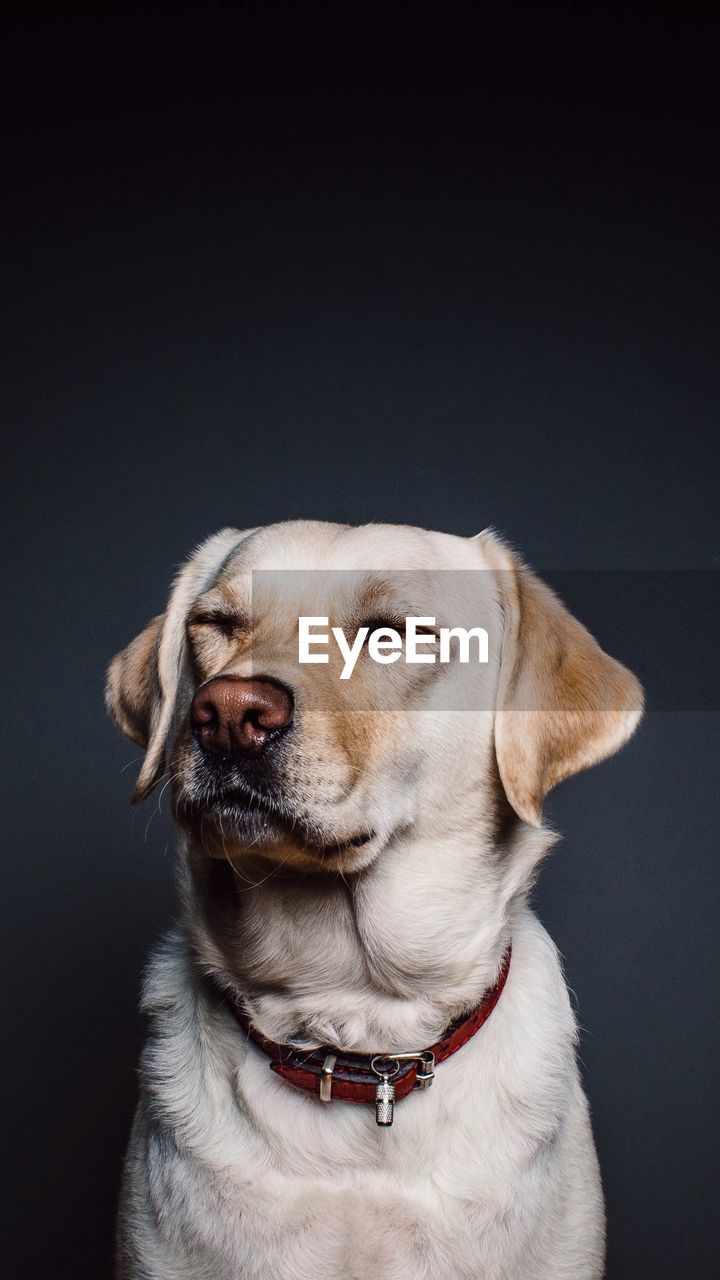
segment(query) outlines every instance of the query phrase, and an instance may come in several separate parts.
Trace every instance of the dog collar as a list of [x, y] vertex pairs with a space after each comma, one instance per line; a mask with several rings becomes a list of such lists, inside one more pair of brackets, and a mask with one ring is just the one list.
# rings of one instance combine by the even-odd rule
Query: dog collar
[[330, 1047], [305, 1050], [272, 1041], [263, 1035], [240, 1007], [223, 993], [236, 1020], [249, 1037], [270, 1060], [269, 1067], [295, 1088], [314, 1094], [327, 1103], [336, 1100], [375, 1104], [377, 1125], [386, 1126], [392, 1125], [394, 1104], [416, 1088], [427, 1088], [433, 1083], [436, 1066], [454, 1054], [474, 1036], [488, 1019], [502, 994], [510, 967], [511, 947], [507, 948], [497, 980], [473, 1011], [450, 1024], [441, 1038], [427, 1049], [389, 1054], [343, 1053]]

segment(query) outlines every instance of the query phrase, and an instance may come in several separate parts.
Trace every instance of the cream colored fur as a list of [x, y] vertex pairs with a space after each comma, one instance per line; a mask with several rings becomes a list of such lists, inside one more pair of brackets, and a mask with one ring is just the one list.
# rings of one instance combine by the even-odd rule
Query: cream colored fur
[[[490, 533], [468, 540], [396, 526], [346, 527], [295, 521], [246, 534], [228, 529], [204, 545], [181, 573], [164, 617], [114, 661], [109, 677], [108, 702], [121, 727], [148, 750], [137, 791], [143, 795], [161, 775], [173, 719], [170, 767], [177, 805], [197, 791], [197, 754], [187, 718], [194, 687], [218, 673], [272, 675], [295, 691], [296, 726], [281, 756], [284, 795], [297, 821], [244, 844], [223, 823], [184, 824], [179, 846], [182, 921], [150, 963], [144, 999], [152, 1024], [141, 1067], [141, 1096], [129, 1150], [120, 1220], [118, 1275], [133, 1280], [595, 1280], [603, 1271], [604, 1209], [588, 1114], [575, 1060], [576, 1029], [557, 952], [527, 903], [534, 874], [553, 837], [541, 825], [542, 796], [555, 782], [617, 749], [639, 721], [643, 696], [633, 676], [604, 653], [547, 589]], [[299, 614], [348, 608], [348, 593], [363, 573], [384, 574], [386, 595], [410, 572], [417, 604], [444, 571], [469, 571], [448, 579], [450, 597], [472, 591], [475, 620], [490, 631], [490, 662], [452, 704], [453, 671], [429, 681], [395, 667], [392, 705], [378, 711], [384, 673], [364, 663], [342, 689], [334, 669], [294, 665], [291, 636]], [[503, 997], [481, 1032], [438, 1069], [434, 1086], [398, 1102], [393, 1128], [376, 1128], [372, 1108], [307, 1097], [278, 1078], [202, 980], [208, 972], [242, 1001], [261, 1030], [276, 1041], [389, 1051], [426, 1046], [493, 983], [509, 940], [514, 954]], [[203, 617], [219, 605], [247, 618], [252, 589], [252, 623], [229, 637], [208, 632]], [[284, 571], [280, 595], [261, 579], [264, 570]], [[374, 833], [359, 849], [347, 844], [360, 830]]]

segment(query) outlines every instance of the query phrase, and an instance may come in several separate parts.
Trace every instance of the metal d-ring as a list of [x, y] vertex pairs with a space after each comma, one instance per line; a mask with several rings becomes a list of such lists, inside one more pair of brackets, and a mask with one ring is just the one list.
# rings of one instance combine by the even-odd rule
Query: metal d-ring
[[[399, 1074], [401, 1062], [415, 1061], [419, 1063], [416, 1077], [415, 1088], [428, 1088], [434, 1080], [435, 1056], [430, 1050], [418, 1051], [401, 1052], [394, 1055], [376, 1055], [371, 1062], [371, 1067], [374, 1073], [381, 1079], [394, 1079]], [[376, 1067], [376, 1062], [385, 1063], [395, 1063], [395, 1069], [391, 1074]]]
[[[375, 1055], [370, 1062], [371, 1070], [382, 1080], [392, 1080], [400, 1073], [400, 1062], [394, 1055]], [[394, 1071], [384, 1070], [375, 1065], [378, 1063], [395, 1064]]]

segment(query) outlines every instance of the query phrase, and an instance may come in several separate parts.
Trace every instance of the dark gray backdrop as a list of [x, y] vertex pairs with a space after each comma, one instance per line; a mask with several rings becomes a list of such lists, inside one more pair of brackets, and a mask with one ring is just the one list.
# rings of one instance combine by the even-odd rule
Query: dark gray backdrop
[[610, 1280], [700, 1280], [717, 1274], [717, 1117], [715, 1103], [718, 870], [716, 843], [717, 663], [717, 157], [715, 151], [717, 25], [690, 4], [679, 19], [672, 5], [364, 5], [69, 5], [63, 17], [27, 3], [2, 38], [4, 219], [6, 461], [4, 626], [10, 642], [3, 693], [6, 756], [3, 825], [4, 1146], [8, 1156], [3, 1245], [15, 1277], [107, 1275], [114, 1196], [134, 1095], [134, 1064], [142, 1031], [134, 1011], [142, 959], [173, 911], [171, 832], [154, 799], [132, 815], [127, 806], [138, 753], [103, 718], [104, 664], [161, 607], [173, 569], [197, 540], [226, 523], [245, 525], [293, 516], [410, 522], [468, 535], [490, 523], [505, 531], [611, 650], [642, 676], [652, 708], [636, 741], [617, 759], [569, 783], [551, 800], [550, 817], [566, 836], [543, 871], [536, 905], [564, 954], [583, 1029], [582, 1055], [608, 1197]]

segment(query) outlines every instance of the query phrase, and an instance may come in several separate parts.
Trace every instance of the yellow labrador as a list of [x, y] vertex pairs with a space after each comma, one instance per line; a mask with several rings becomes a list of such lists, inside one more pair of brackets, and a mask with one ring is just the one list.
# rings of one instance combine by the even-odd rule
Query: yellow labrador
[[245, 532], [227, 528], [201, 546], [179, 573], [164, 612], [112, 662], [107, 702], [118, 725], [146, 751], [135, 792], [139, 800], [169, 773], [179, 831], [182, 919], [150, 963], [143, 1000], [151, 1019], [122, 1198], [117, 1275], [134, 1280], [591, 1280], [603, 1271], [604, 1208], [588, 1113], [575, 1062], [576, 1028], [556, 949], [528, 906], [529, 885], [554, 836], [541, 825], [542, 798], [559, 781], [618, 750], [639, 723], [643, 694], [634, 676], [607, 655], [555, 597], [491, 531], [469, 539], [400, 526], [349, 526], [300, 521]]

